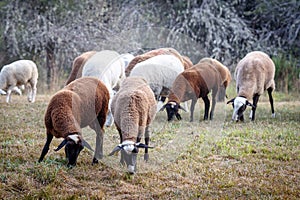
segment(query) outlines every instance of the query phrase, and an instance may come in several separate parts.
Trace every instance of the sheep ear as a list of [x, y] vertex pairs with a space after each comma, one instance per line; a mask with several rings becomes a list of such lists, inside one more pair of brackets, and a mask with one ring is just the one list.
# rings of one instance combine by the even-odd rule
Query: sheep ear
[[0, 89], [0, 94], [2, 95], [6, 95], [6, 92], [4, 90]]
[[88, 142], [83, 139], [82, 140], [82, 146], [83, 146], [92, 151], [93, 153], [94, 151], [88, 143]]
[[235, 98], [232, 99], [227, 102], [227, 104], [232, 103], [234, 102]]
[[186, 112], [187, 112], [187, 110], [183, 108], [183, 107], [179, 105], [179, 109], [181, 109]]
[[166, 104], [162, 106], [162, 109], [161, 107], [159, 111], [163, 111], [166, 107], [167, 104]]
[[155, 148], [142, 143], [137, 143], [134, 145], [138, 148]]
[[123, 148], [119, 145], [117, 146], [113, 149], [113, 151], [107, 156], [112, 156], [113, 155], [117, 152], [121, 150]]
[[68, 141], [69, 140], [65, 139], [60, 143], [62, 144], [58, 144], [60, 145], [53, 151], [58, 151], [63, 147], [65, 146]]
[[247, 100], [246, 103], [247, 106], [252, 106], [250, 107], [254, 108], [256, 107]]

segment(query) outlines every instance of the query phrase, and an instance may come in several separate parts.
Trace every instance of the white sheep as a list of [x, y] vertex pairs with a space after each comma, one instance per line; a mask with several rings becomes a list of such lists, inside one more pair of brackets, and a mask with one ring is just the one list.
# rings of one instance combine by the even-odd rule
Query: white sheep
[[[8, 104], [10, 101], [10, 97], [13, 90], [20, 94], [21, 94], [21, 90], [18, 87], [25, 85], [28, 91], [28, 101], [33, 103], [35, 100], [37, 89], [36, 84], [37, 86], [38, 76], [38, 70], [36, 65], [33, 61], [29, 60], [19, 60], [4, 66], [1, 71], [0, 74], [0, 93], [3, 94], [7, 94], [6, 101]], [[6, 92], [2, 90], [6, 90], [8, 92]]]
[[154, 93], [156, 100], [159, 100], [159, 97], [162, 96], [164, 97], [162, 101], [159, 101], [157, 111], [159, 111], [161, 107], [166, 96], [168, 96], [171, 87], [177, 75], [184, 71], [184, 67], [182, 63], [178, 58], [173, 55], [158, 55], [137, 64], [131, 71], [130, 76], [140, 76], [144, 78], [147, 82]]
[[[152, 121], [154, 120], [156, 112], [156, 103], [154, 95], [152, 91], [145, 81], [142, 77], [127, 77], [123, 82], [119, 90], [114, 97], [112, 101], [111, 107], [113, 115], [115, 120], [115, 124], [117, 128], [120, 135], [120, 144], [109, 154], [110, 156], [117, 152], [121, 150], [121, 164], [127, 164], [128, 170], [130, 173], [134, 173], [136, 170], [136, 161], [138, 150], [138, 148], [145, 148], [145, 152], [144, 159], [147, 161], [149, 157], [148, 152], [150, 138], [150, 134], [149, 127]], [[145, 144], [140, 143], [140, 141], [143, 136], [145, 137]]]
[[[85, 65], [83, 66], [82, 75], [83, 76], [92, 76], [97, 78], [103, 82], [106, 86], [110, 94], [110, 98], [112, 99], [114, 95], [115, 91], [113, 90], [119, 88], [120, 84], [121, 81], [125, 79], [125, 64], [121, 57], [118, 53], [114, 51], [105, 50], [96, 53], [86, 61]], [[113, 117], [110, 110], [110, 102], [109, 105], [109, 111], [105, 125], [110, 127], [113, 123]]]
[[105, 85], [101, 81], [96, 78], [90, 77], [83, 77], [73, 81], [55, 94], [54, 94], [49, 103], [44, 117], [46, 129], [47, 139], [38, 162], [43, 160], [49, 149], [49, 146], [54, 136], [57, 138], [64, 138], [61, 144], [54, 150], [56, 151], [60, 150], [64, 145], [69, 167], [76, 165], [77, 158], [81, 150], [86, 147], [92, 150], [90, 146], [83, 138], [81, 132], [81, 128], [89, 126], [96, 131], [96, 145], [93, 163], [97, 163], [103, 156], [103, 139], [104, 129], [103, 129], [108, 109], [109, 93]]
[[[274, 79], [275, 73], [275, 66], [273, 62], [268, 55], [262, 52], [258, 51], [253, 51], [255, 52], [248, 53], [237, 65], [235, 72], [236, 85], [237, 97], [230, 100], [226, 103], [232, 103], [234, 108], [232, 118], [232, 120], [238, 121], [239, 120], [244, 121], [243, 113], [248, 105], [252, 107], [249, 118], [254, 121], [255, 117], [255, 113], [260, 95], [262, 95], [265, 90], [267, 90], [271, 107], [272, 117], [276, 117], [275, 116], [272, 93], [275, 88], [275, 83]], [[248, 101], [253, 98], [253, 105]]]

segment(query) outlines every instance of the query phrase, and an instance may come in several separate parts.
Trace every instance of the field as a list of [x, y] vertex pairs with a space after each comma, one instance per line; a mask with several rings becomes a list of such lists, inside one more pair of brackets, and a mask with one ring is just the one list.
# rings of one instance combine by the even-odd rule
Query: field
[[[103, 158], [102, 162], [96, 165], [91, 165], [93, 153], [85, 148], [79, 156], [76, 168], [67, 169], [64, 151], [54, 152], [53, 150], [62, 140], [55, 138], [50, 146], [50, 150], [42, 164], [37, 162], [46, 138], [43, 117], [50, 95], [38, 95], [36, 103], [32, 104], [27, 103], [25, 96], [12, 96], [12, 104], [6, 104], [4, 95], [0, 97], [0, 199], [300, 199], [300, 104], [299, 97], [287, 97], [282, 94], [275, 94], [275, 104], [276, 118], [271, 118], [270, 107], [265, 96], [259, 101], [255, 122], [250, 122], [247, 116], [245, 123], [235, 123], [231, 122], [232, 107], [219, 102], [216, 109], [216, 120], [203, 122], [203, 103], [200, 99], [196, 109], [195, 123], [188, 122], [189, 113], [182, 113], [184, 120], [166, 123], [166, 113], [162, 112], [158, 113], [152, 128], [152, 139], [151, 143], [155, 148], [150, 150], [150, 160], [146, 164], [142, 159], [144, 152], [140, 150], [137, 175], [131, 176], [125, 173], [125, 169], [118, 164], [119, 158], [115, 156]], [[115, 127], [105, 128], [105, 156], [110, 152], [119, 140]], [[95, 134], [90, 128], [84, 128], [83, 133], [84, 138], [94, 147], [95, 143]]]

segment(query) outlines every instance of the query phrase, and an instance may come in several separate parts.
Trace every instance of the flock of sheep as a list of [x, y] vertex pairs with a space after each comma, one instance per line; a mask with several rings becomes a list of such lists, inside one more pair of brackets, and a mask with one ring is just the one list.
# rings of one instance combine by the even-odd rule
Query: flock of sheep
[[[48, 105], [44, 118], [47, 138], [39, 160], [40, 163], [47, 153], [53, 137], [64, 139], [55, 151], [59, 150], [64, 146], [69, 168], [75, 165], [77, 158], [81, 150], [85, 147], [93, 151], [91, 147], [82, 137], [81, 129], [89, 125], [96, 133], [96, 146], [92, 163], [97, 163], [103, 156], [104, 126], [110, 127], [114, 123], [119, 133], [120, 142], [109, 155], [113, 156], [116, 152], [121, 151], [121, 163], [127, 166], [128, 172], [135, 173], [136, 169], [137, 154], [140, 148], [145, 149], [144, 159], [146, 162], [149, 158], [148, 152], [150, 139], [149, 127], [158, 111], [167, 110], [167, 120], [171, 121], [175, 116], [180, 121], [179, 109], [186, 111], [187, 107], [180, 104], [192, 99], [190, 110], [190, 121], [194, 121], [193, 114], [198, 97], [203, 99], [205, 107], [204, 120], [213, 119], [216, 102], [216, 96], [220, 90], [226, 90], [231, 80], [231, 75], [229, 69], [214, 58], [204, 58], [194, 65], [188, 57], [182, 55], [173, 48], [160, 48], [135, 56], [128, 54], [120, 55], [114, 51], [86, 52], [74, 59], [71, 72], [65, 87], [53, 95]], [[237, 96], [226, 103], [232, 103], [233, 107], [232, 121], [244, 120], [243, 114], [247, 106], [252, 107], [250, 118], [254, 120], [258, 99], [267, 89], [271, 106], [272, 116], [275, 116], [273, 103], [272, 92], [275, 88], [274, 78], [275, 72], [275, 66], [269, 56], [262, 52], [255, 51], [246, 55], [238, 64], [235, 71]], [[13, 90], [21, 95], [21, 86], [28, 88], [28, 102], [35, 102], [38, 73], [36, 65], [30, 60], [19, 60], [3, 67], [0, 74], [0, 94], [7, 94], [6, 102], [10, 103], [10, 95]], [[212, 106], [208, 96], [211, 91]], [[140, 142], [143, 137], [145, 143]], [[253, 103], [248, 102], [252, 99]]]

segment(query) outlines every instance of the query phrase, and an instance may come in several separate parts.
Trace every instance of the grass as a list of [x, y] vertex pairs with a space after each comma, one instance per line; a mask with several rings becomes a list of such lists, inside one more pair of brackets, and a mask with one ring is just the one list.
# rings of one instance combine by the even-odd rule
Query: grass
[[[140, 152], [138, 163], [138, 174], [131, 176], [125, 173], [125, 169], [118, 165], [118, 156], [106, 157], [97, 165], [91, 165], [93, 154], [85, 148], [79, 156], [77, 166], [71, 169], [67, 169], [64, 151], [54, 152], [53, 149], [60, 143], [61, 139], [53, 139], [50, 150], [42, 164], [37, 162], [46, 138], [43, 117], [50, 95], [38, 95], [36, 103], [32, 104], [27, 103], [25, 96], [12, 96], [12, 104], [6, 104], [4, 95], [0, 97], [0, 199], [149, 199], [300, 199], [300, 102], [298, 97], [284, 95], [275, 93], [275, 100], [276, 118], [271, 118], [270, 108], [265, 95], [260, 99], [255, 122], [250, 122], [247, 117], [245, 123], [232, 123], [230, 120], [232, 107], [218, 102], [214, 121], [203, 121], [203, 104], [200, 99], [195, 112], [195, 122], [188, 122], [189, 113], [182, 113], [183, 120], [166, 123], [166, 113], [158, 113], [152, 127], [151, 144], [156, 147], [150, 150], [150, 159], [148, 163], [143, 162], [143, 151]], [[119, 141], [118, 134], [115, 127], [106, 128], [104, 152], [106, 156]], [[93, 147], [95, 144], [95, 134], [90, 128], [83, 128], [83, 136]]]

